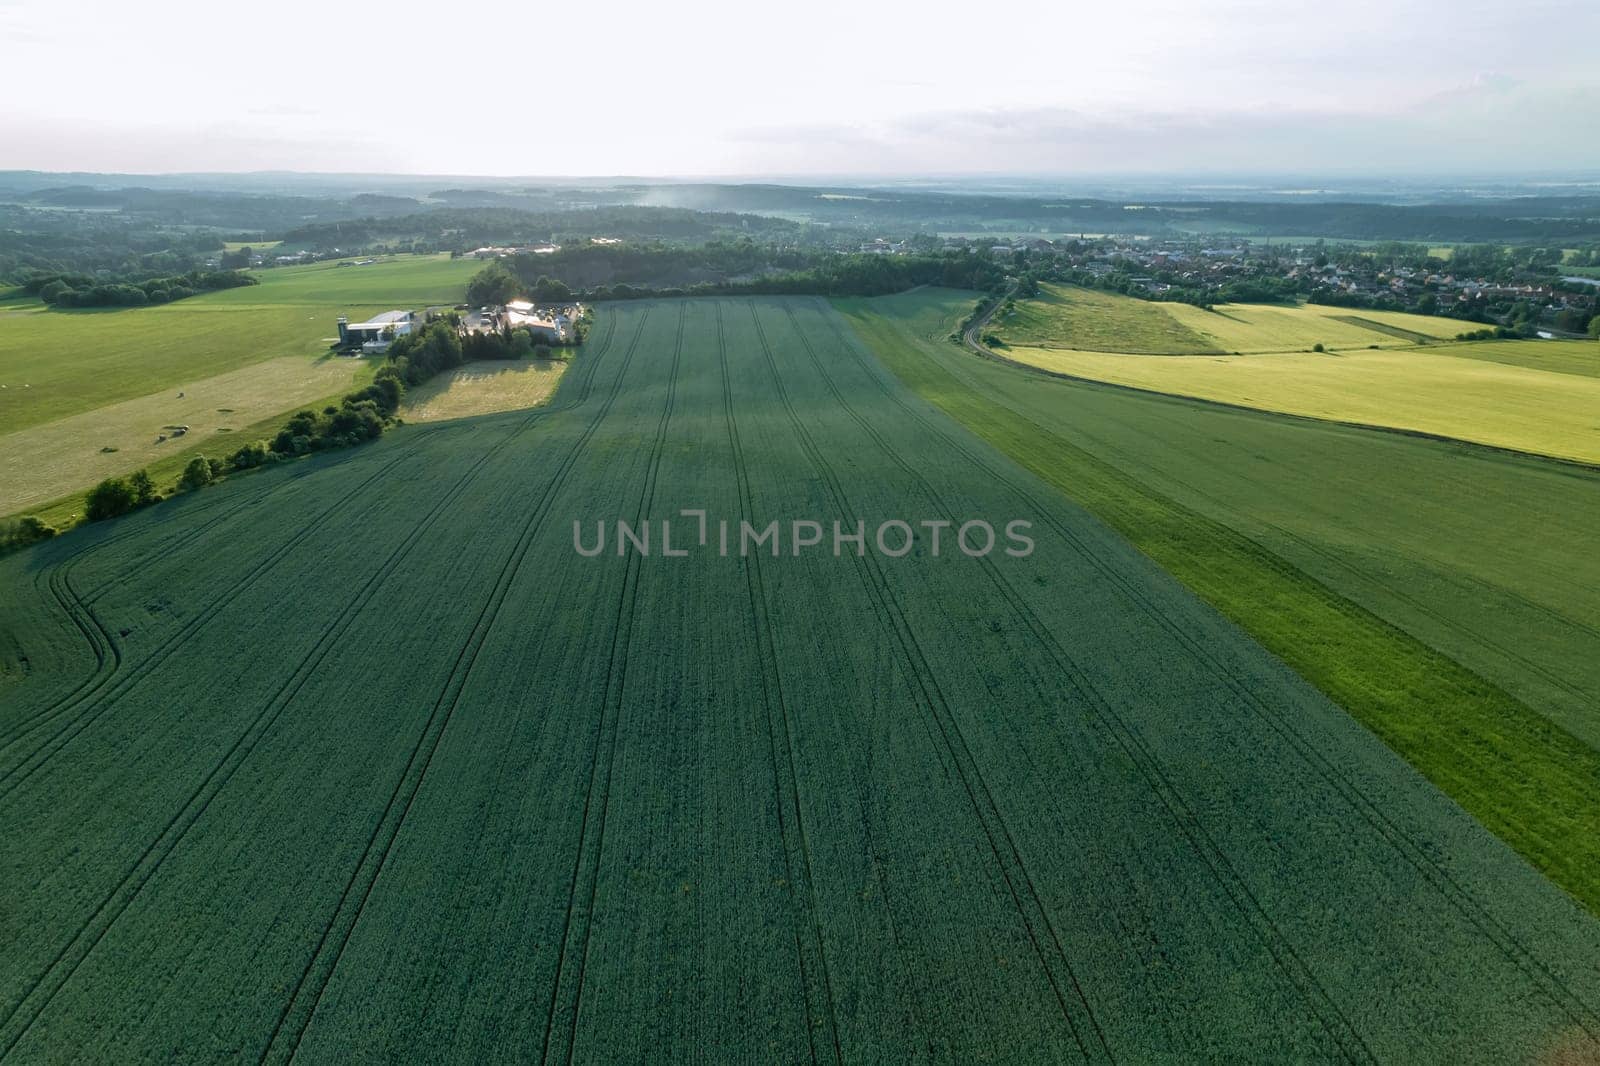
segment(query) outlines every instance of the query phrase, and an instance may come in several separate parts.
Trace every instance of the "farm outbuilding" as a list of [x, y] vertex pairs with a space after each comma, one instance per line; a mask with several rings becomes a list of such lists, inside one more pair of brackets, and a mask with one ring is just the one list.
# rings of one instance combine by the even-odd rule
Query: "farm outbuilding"
[[393, 338], [410, 333], [415, 325], [419, 324], [417, 311], [392, 310], [375, 316], [366, 322], [350, 324], [345, 316], [338, 318], [339, 346], [344, 349], [360, 348], [363, 352], [381, 352], [387, 349]]

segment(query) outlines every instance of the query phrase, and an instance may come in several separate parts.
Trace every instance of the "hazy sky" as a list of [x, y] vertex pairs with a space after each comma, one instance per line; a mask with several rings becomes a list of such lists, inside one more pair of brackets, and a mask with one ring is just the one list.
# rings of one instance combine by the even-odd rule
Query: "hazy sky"
[[992, 172], [1297, 171], [1579, 170], [1600, 168], [1600, 2], [1591, 0], [1134, 0], [977, 3], [820, 0], [784, 5], [726, 0], [557, 5], [281, 0], [260, 3], [0, 0], [0, 169], [159, 171], [278, 169], [512, 175]]

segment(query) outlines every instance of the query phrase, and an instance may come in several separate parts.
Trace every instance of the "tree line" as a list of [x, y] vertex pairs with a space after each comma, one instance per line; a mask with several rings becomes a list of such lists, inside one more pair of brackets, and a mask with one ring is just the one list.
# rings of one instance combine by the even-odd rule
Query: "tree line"
[[60, 308], [127, 307], [166, 303], [206, 292], [260, 284], [255, 276], [230, 270], [194, 270], [183, 274], [134, 280], [114, 280], [78, 273], [41, 273], [30, 276], [19, 286], [22, 292], [37, 296], [47, 305]]

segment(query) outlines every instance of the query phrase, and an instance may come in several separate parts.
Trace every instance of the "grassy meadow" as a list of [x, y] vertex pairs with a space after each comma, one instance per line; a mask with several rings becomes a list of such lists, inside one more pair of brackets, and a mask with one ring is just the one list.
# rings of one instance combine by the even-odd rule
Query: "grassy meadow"
[[[474, 264], [433, 255], [398, 258], [360, 267], [322, 263], [261, 271], [260, 285], [211, 293], [151, 308], [53, 311], [32, 300], [0, 303], [0, 515], [32, 513], [60, 525], [82, 509], [78, 493], [100, 479], [150, 465], [173, 474], [195, 453], [217, 458], [222, 450], [255, 438], [293, 409], [334, 398], [371, 376], [370, 363], [328, 356], [340, 313], [357, 320], [382, 310], [458, 302]], [[167, 425], [190, 425], [186, 437], [157, 442]]]
[[[906, 388], [857, 339], [878, 312], [806, 299], [640, 301], [607, 308], [546, 408], [404, 428], [370, 445], [278, 467], [0, 559], [0, 742], [0, 844], [8, 886], [0, 967], [0, 1050], [26, 1062], [67, 1046], [82, 1058], [216, 1060], [926, 1062], [1283, 1060], [1535, 1061], [1578, 1031], [1600, 992], [1600, 925], [1341, 710], [1053, 485], [1118, 486], [988, 400], [970, 432], [932, 406], [978, 399], [969, 386]], [[810, 550], [721, 555], [709, 544], [682, 556], [573, 552], [572, 521], [670, 519], [678, 545], [696, 544], [685, 507], [735, 525], [810, 516], [848, 530], [893, 519], [1032, 521], [1036, 550], [1019, 557], [945, 551]], [[936, 365], [919, 331], [926, 304], [881, 303], [895, 370]], [[1156, 510], [1149, 533], [1203, 549], [1212, 525]], [[1421, 659], [1396, 683], [1437, 685], [1434, 660]], [[1203, 560], [1250, 584], [1250, 569], [1207, 550]], [[1044, 449], [1006, 457], [1014, 428]]]
[[1141, 300], [1119, 294], [1065, 285], [1042, 285], [1040, 297], [1017, 301], [1013, 314], [994, 318], [991, 328], [1008, 346], [1054, 348], [1128, 354], [1255, 354], [1309, 351], [1321, 343], [1327, 351], [1407, 347], [1450, 340], [1472, 324], [1430, 316], [1318, 306], [1222, 304], [1210, 310], [1185, 304]]
[[1009, 345], [1072, 348], [1116, 352], [1147, 353], [1204, 353], [1221, 351], [1214, 342], [1177, 319], [1167, 305], [1135, 300], [1122, 295], [1075, 287], [1043, 285], [1040, 297], [1018, 301], [1012, 314], [996, 316], [990, 328]]
[[341, 313], [356, 319], [388, 309], [458, 302], [475, 263], [444, 257], [408, 257], [361, 267], [337, 267], [333, 262], [260, 271], [261, 285], [204, 294], [151, 308], [50, 310], [36, 303], [0, 313], [0, 436], [128, 399], [181, 388], [186, 384], [285, 355], [320, 356], [337, 337], [336, 320]]
[[[284, 356], [187, 383], [183, 389], [111, 403], [96, 410], [63, 418], [0, 438], [0, 515], [40, 512], [40, 507], [104, 478], [160, 462], [174, 452], [203, 453], [217, 459], [254, 439], [240, 431], [294, 408], [304, 407], [331, 395], [341, 395], [369, 381], [377, 364], [374, 360], [325, 356], [318, 358]], [[175, 426], [189, 427], [183, 436], [170, 435]]]

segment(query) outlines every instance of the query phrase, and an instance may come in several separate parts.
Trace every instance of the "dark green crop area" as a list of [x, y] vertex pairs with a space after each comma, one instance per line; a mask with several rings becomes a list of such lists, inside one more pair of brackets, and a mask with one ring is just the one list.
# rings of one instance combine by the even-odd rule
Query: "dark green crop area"
[[[764, 299], [607, 304], [549, 408], [401, 430], [370, 446], [270, 470], [0, 560], [0, 1059], [626, 1062], [1517, 1061], [1584, 1048], [1600, 1030], [1600, 924], [1329, 699], [1068, 496], [1122, 491], [1109, 473], [1013, 417], [1001, 421], [956, 402], [971, 393], [930, 353], [963, 354], [851, 304], [848, 321], [819, 300]], [[1032, 555], [967, 557], [946, 538], [896, 558], [873, 548], [719, 555], [716, 522], [865, 522], [1032, 522]], [[669, 519], [684, 556], [576, 553], [572, 524]], [[1131, 489], [1108, 518], [1210, 552], [1184, 522]], [[1401, 702], [1452, 662], [1430, 652], [1380, 681]], [[1218, 584], [1255, 581], [1248, 537], [1216, 560]], [[1286, 598], [1314, 637], [1338, 601]], [[1398, 634], [1347, 606], [1352, 642]], [[704, 510], [712, 524], [703, 547], [683, 509]], [[911, 388], [875, 360], [853, 323]]]
[[1514, 847], [1595, 910], [1600, 910], [1600, 558], [1592, 550], [1594, 528], [1600, 527], [1600, 472], [1480, 448], [1289, 418], [1039, 375], [979, 358], [944, 339], [971, 298], [926, 290], [905, 297], [840, 304], [857, 330], [908, 385], [1107, 522], [1355, 715]]

